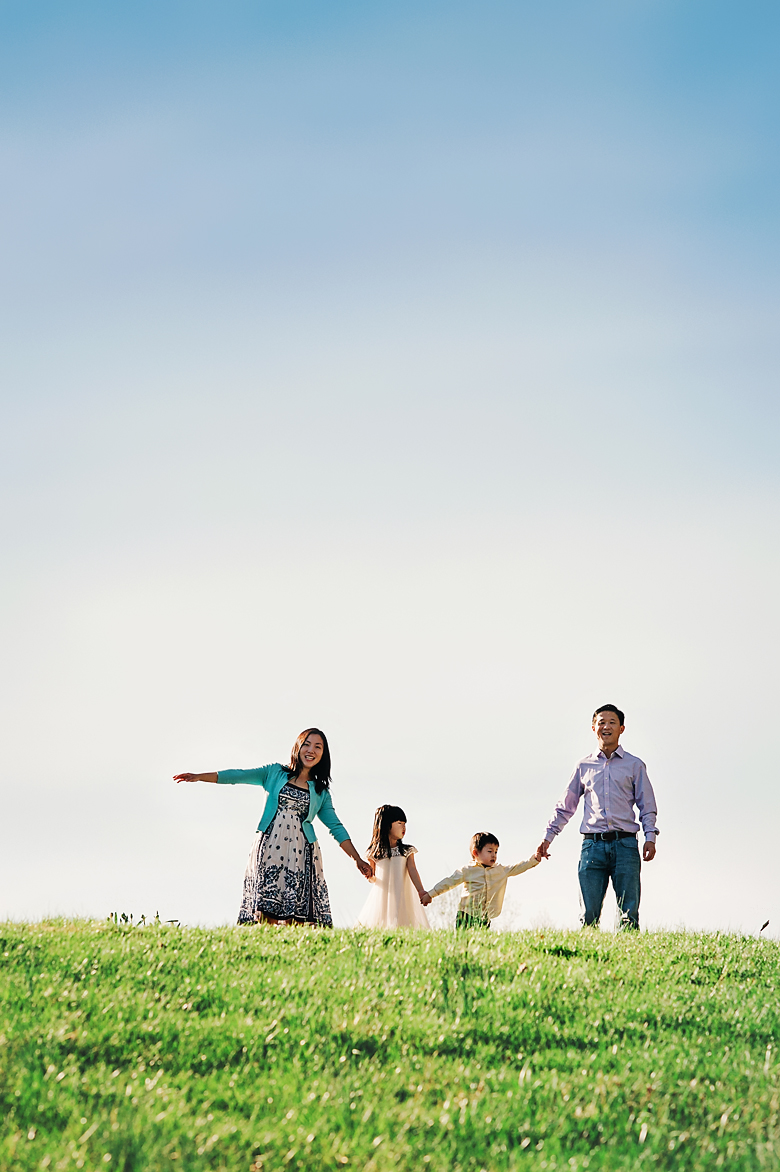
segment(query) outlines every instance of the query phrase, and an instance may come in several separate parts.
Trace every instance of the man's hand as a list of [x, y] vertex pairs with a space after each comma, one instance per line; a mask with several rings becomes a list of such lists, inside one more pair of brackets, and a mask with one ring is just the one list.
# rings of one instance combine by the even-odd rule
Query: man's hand
[[652, 861], [656, 853], [656, 847], [654, 842], [645, 841], [643, 848], [643, 859], [646, 863]]
[[423, 906], [428, 906], [432, 902], [432, 898], [427, 891], [425, 891], [418, 893], [420, 901]]
[[549, 859], [549, 842], [545, 839], [538, 847], [535, 853], [535, 856], [540, 862], [542, 858]]

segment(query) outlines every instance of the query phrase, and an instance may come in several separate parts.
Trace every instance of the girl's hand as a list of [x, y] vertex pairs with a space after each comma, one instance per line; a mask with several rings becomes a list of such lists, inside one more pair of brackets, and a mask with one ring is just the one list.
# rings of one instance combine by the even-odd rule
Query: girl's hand
[[427, 891], [423, 891], [419, 893], [420, 902], [424, 906], [428, 906], [432, 902], [432, 898]]
[[373, 869], [370, 864], [361, 858], [356, 859], [356, 865], [366, 879], [371, 880], [373, 877]]

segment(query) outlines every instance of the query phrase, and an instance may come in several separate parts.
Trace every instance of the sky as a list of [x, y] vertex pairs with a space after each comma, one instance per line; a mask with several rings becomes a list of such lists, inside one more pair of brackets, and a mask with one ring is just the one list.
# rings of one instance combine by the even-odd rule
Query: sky
[[[779, 13], [773, 4], [649, 0], [312, 3], [308, 1], [0, 3], [0, 408], [0, 652], [1, 918], [130, 914], [204, 924], [233, 923], [263, 795], [253, 787], [174, 786], [172, 774], [284, 762], [300, 729], [321, 726], [332, 743], [334, 806], [362, 851], [379, 803], [402, 804], [427, 886], [464, 863], [474, 830], [498, 833], [504, 863], [533, 853], [577, 760], [592, 750], [591, 712], [607, 701], [627, 711], [624, 746], [645, 761], [658, 798], [658, 857], [643, 869], [643, 926], [778, 934], [776, 734], [778, 599]], [[573, 820], [541, 867], [511, 882], [504, 927], [577, 926], [579, 819]], [[352, 924], [368, 892], [364, 881], [324, 830], [320, 837], [336, 924]]]

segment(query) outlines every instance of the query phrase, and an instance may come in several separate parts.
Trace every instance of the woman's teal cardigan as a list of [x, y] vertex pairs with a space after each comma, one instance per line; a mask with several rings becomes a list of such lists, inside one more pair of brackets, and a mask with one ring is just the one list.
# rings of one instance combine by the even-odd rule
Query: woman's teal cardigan
[[[220, 771], [217, 779], [219, 784], [246, 784], [261, 785], [268, 793], [263, 814], [257, 829], [264, 832], [270, 825], [277, 811], [279, 794], [284, 784], [289, 780], [289, 775], [281, 764], [270, 764], [254, 769], [236, 769]], [[335, 812], [329, 791], [324, 789], [322, 793], [317, 793], [313, 782], [309, 780], [309, 811], [302, 824], [303, 832], [308, 842], [312, 843], [318, 841], [311, 821], [318, 816], [339, 844], [351, 837], [340, 821]]]

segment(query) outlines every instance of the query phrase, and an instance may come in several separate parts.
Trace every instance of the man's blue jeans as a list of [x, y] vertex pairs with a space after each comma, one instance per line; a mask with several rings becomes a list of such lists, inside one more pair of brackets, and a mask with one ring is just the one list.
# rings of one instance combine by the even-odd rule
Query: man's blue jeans
[[581, 919], [584, 925], [598, 926], [608, 883], [611, 878], [618, 905], [621, 928], [639, 929], [640, 875], [640, 855], [636, 837], [627, 837], [610, 842], [583, 839], [578, 871], [583, 907]]

